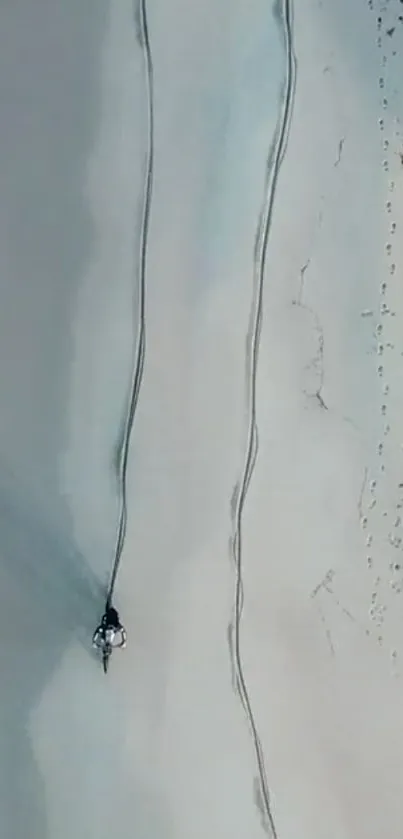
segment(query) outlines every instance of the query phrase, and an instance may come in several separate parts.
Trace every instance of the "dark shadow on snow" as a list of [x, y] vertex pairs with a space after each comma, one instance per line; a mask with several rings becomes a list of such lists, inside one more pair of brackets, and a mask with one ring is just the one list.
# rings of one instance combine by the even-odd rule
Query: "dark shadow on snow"
[[99, 614], [99, 608], [104, 592], [90, 567], [78, 553], [67, 535], [54, 530], [51, 523], [38, 514], [33, 497], [14, 482], [11, 473], [0, 464], [0, 587], [1, 592], [0, 637], [5, 642], [0, 645], [1, 697], [0, 710], [0, 731], [2, 760], [0, 764], [0, 834], [10, 839], [29, 835], [30, 839], [46, 838], [46, 819], [41, 781], [32, 751], [28, 729], [31, 711], [36, 707], [46, 685], [60, 661], [62, 654], [72, 642], [81, 643], [87, 650], [91, 662], [91, 634]]

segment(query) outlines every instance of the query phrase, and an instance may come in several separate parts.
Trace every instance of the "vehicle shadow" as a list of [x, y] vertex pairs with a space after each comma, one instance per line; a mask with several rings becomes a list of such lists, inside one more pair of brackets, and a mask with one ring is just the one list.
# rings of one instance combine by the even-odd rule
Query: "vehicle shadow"
[[67, 4], [31, 3], [23, 0], [0, 7], [0, 114], [3, 127], [0, 166], [2, 189], [0, 205], [0, 370], [1, 392], [0, 429], [0, 750], [0, 836], [6, 839], [48, 839], [45, 790], [30, 738], [31, 715], [67, 648], [75, 642], [90, 650], [91, 635], [105, 596], [96, 576], [71, 540], [71, 514], [59, 488], [60, 454], [66, 446], [70, 372], [72, 354], [71, 329], [83, 271], [91, 256], [94, 232], [91, 214], [84, 197], [88, 160], [96, 139], [101, 110], [99, 73], [101, 67], [103, 42], [108, 23], [108, 5], [105, 1], [84, 3], [74, 0]]
[[29, 729], [30, 717], [65, 650], [73, 643], [81, 644], [91, 653], [91, 635], [97, 620], [104, 595], [102, 587], [87, 562], [77, 551], [67, 535], [53, 530], [51, 522], [38, 513], [34, 498], [13, 480], [11, 473], [0, 466], [0, 639], [1, 692], [0, 697], [0, 745], [2, 757], [0, 764], [0, 835], [12, 839], [28, 836], [32, 839], [43, 839], [47, 836], [45, 799], [42, 781], [32, 748]]

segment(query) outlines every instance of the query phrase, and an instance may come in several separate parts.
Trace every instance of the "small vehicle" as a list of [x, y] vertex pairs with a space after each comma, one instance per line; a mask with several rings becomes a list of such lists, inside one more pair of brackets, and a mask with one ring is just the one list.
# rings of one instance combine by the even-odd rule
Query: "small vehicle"
[[112, 607], [107, 607], [100, 624], [96, 629], [93, 635], [92, 644], [94, 648], [101, 650], [103, 667], [105, 673], [107, 673], [110, 657], [114, 648], [125, 648], [127, 640], [126, 631], [120, 621], [118, 611]]

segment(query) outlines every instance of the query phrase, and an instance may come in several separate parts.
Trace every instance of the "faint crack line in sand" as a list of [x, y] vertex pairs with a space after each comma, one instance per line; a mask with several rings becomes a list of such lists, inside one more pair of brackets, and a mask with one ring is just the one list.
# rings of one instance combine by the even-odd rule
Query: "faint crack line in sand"
[[[324, 332], [318, 315], [312, 308], [303, 302], [305, 286], [306, 273], [311, 264], [312, 256], [309, 256], [305, 263], [300, 267], [300, 284], [297, 298], [292, 301], [292, 305], [296, 306], [305, 310], [310, 313], [314, 320], [315, 328], [318, 335], [318, 349], [316, 354], [308, 366], [315, 366], [319, 371], [319, 385], [314, 393], [304, 393], [311, 397], [316, 398], [321, 408], [328, 411], [328, 407], [325, 402], [322, 395], [322, 391], [324, 383]], [[322, 225], [323, 219], [323, 209], [319, 210], [314, 237], [315, 238]]]
[[368, 467], [365, 467], [364, 474], [360, 490], [357, 506], [359, 517], [360, 522], [363, 517], [363, 499], [368, 477]]
[[345, 141], [345, 137], [342, 137], [339, 142], [338, 147], [338, 155], [336, 160], [334, 164], [334, 168], [338, 167], [340, 163], [343, 151]]
[[131, 433], [143, 375], [144, 368], [146, 337], [145, 311], [146, 275], [147, 252], [153, 178], [154, 150], [154, 115], [153, 92], [153, 65], [149, 39], [147, 16], [146, 0], [139, 0], [138, 10], [134, 13], [138, 39], [141, 44], [145, 68], [145, 77], [147, 100], [148, 130], [148, 138], [142, 221], [140, 239], [139, 266], [139, 301], [138, 334], [134, 357], [128, 408], [122, 436], [118, 449], [118, 484], [120, 492], [120, 508], [113, 566], [107, 594], [107, 606], [111, 603], [126, 536], [127, 520], [127, 467]]
[[302, 306], [302, 300], [304, 292], [305, 282], [305, 273], [310, 265], [311, 261], [311, 256], [300, 269], [300, 285], [298, 297], [297, 301], [297, 305]]
[[324, 612], [317, 598], [320, 591], [325, 591], [333, 599], [341, 613], [352, 623], [356, 626], [357, 629], [367, 637], [374, 637], [373, 633], [362, 625], [360, 621], [351, 613], [349, 609], [344, 606], [330, 585], [334, 577], [334, 571], [331, 569], [324, 578], [315, 588], [311, 594], [311, 598], [315, 599], [321, 621], [323, 625], [332, 656], [335, 656], [335, 649], [333, 641]]
[[[300, 284], [298, 294], [296, 301], [293, 301], [294, 304], [301, 306], [303, 305], [303, 299], [305, 288], [305, 274], [311, 263], [312, 257], [313, 256], [309, 256], [305, 263], [304, 263], [300, 269]], [[323, 220], [323, 210], [322, 207], [319, 211], [313, 235], [313, 240], [311, 249], [311, 253], [313, 251], [316, 243], [316, 237], [318, 232], [321, 228]], [[321, 197], [321, 203], [324, 199], [323, 195]]]
[[310, 307], [304, 306], [304, 308], [311, 313], [314, 319], [316, 331], [318, 336], [318, 349], [316, 354], [311, 363], [315, 370], [319, 370], [319, 385], [315, 392], [307, 395], [316, 398], [321, 408], [328, 411], [328, 407], [322, 396], [322, 392], [324, 384], [324, 334], [322, 325], [316, 312], [312, 309]]
[[336, 603], [339, 608], [349, 619], [351, 622], [358, 623], [356, 619], [348, 609], [344, 607], [332, 588], [325, 582], [323, 589], [329, 593], [334, 599]]
[[279, 172], [288, 140], [295, 89], [296, 61], [293, 45], [293, 16], [291, 0], [283, 0], [279, 23], [285, 39], [286, 59], [286, 74], [285, 91], [275, 137], [268, 154], [262, 210], [259, 215], [254, 252], [253, 291], [249, 324], [246, 341], [246, 399], [248, 422], [245, 456], [240, 478], [234, 489], [231, 504], [231, 553], [236, 572], [234, 610], [229, 637], [231, 641], [230, 655], [232, 655], [238, 695], [247, 717], [253, 740], [259, 774], [261, 813], [265, 832], [273, 839], [278, 839], [271, 807], [271, 798], [266, 775], [265, 762], [262, 746], [252, 710], [243, 670], [240, 648], [240, 627], [243, 605], [242, 554], [242, 522], [243, 510], [258, 451], [256, 411], [256, 379], [262, 316], [263, 289], [265, 262]]
[[[311, 361], [307, 365], [305, 369], [314, 368], [318, 373], [319, 384], [315, 391], [311, 393], [305, 390], [303, 392], [309, 397], [317, 400], [321, 408], [327, 411], [329, 407], [324, 400], [322, 394], [324, 383], [324, 331], [317, 313], [309, 306], [304, 303], [297, 300], [293, 300], [292, 305], [299, 307], [310, 313], [314, 321], [314, 325], [318, 338], [318, 346], [317, 351]], [[310, 263], [310, 259], [301, 270], [305, 272]]]
[[312, 591], [310, 596], [313, 600], [322, 588], [326, 587], [330, 583], [331, 583], [335, 575], [335, 571], [331, 568], [327, 572], [325, 576], [322, 579], [315, 587]]
[[328, 645], [332, 656], [335, 657], [335, 650], [333, 642], [331, 633], [321, 606], [317, 601], [317, 606], [319, 614], [323, 627]]
[[372, 634], [369, 629], [364, 628], [361, 623], [350, 611], [350, 610], [343, 605], [332, 588], [328, 584], [324, 584], [323, 588], [334, 600], [336, 604], [342, 613], [362, 632], [368, 637]]

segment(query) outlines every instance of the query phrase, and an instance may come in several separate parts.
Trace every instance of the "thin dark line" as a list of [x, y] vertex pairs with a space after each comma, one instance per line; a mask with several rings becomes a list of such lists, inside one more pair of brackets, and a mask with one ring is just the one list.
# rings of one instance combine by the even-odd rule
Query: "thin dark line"
[[263, 825], [272, 839], [278, 839], [273, 816], [262, 746], [252, 710], [244, 675], [240, 650], [240, 627], [243, 605], [242, 554], [242, 518], [244, 506], [258, 451], [258, 435], [256, 417], [256, 380], [262, 316], [264, 276], [268, 239], [271, 226], [278, 177], [287, 144], [293, 106], [296, 74], [296, 59], [293, 47], [293, 25], [292, 0], [283, 0], [283, 13], [281, 18], [285, 39], [287, 68], [283, 104], [273, 145], [268, 153], [263, 204], [259, 219], [255, 240], [253, 282], [254, 286], [249, 325], [246, 342], [246, 399], [249, 419], [245, 457], [241, 477], [235, 489], [232, 511], [232, 526], [231, 551], [236, 573], [234, 614], [232, 622], [233, 664], [238, 695], [245, 711], [252, 734], [259, 773], [263, 811], [268, 824]]
[[146, 0], [140, 0], [139, 4], [140, 18], [140, 37], [145, 63], [145, 72], [147, 92], [148, 114], [148, 145], [142, 223], [140, 241], [139, 268], [139, 327], [131, 382], [129, 404], [119, 453], [118, 466], [118, 482], [120, 494], [120, 505], [117, 534], [112, 572], [107, 592], [106, 605], [110, 604], [112, 599], [125, 541], [127, 525], [127, 468], [131, 434], [143, 375], [146, 343], [145, 305], [146, 283], [147, 252], [150, 212], [151, 206], [153, 175], [154, 149], [153, 79], [153, 68], [152, 57], [149, 40], [146, 5]]

